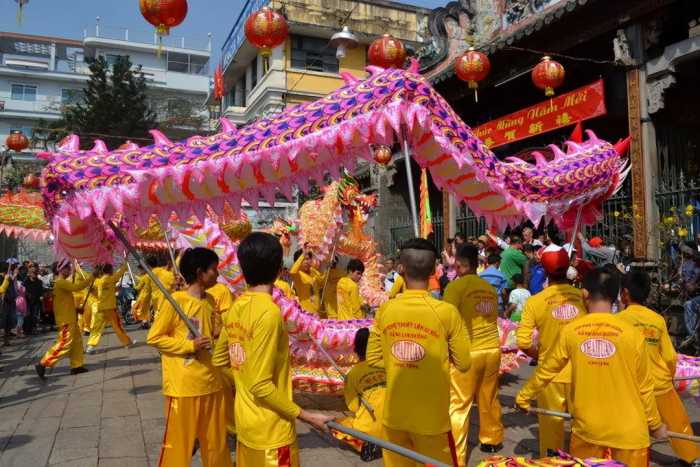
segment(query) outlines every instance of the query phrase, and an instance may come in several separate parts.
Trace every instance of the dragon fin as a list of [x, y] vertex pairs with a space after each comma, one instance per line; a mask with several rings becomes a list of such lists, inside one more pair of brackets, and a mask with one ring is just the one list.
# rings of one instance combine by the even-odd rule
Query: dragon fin
[[153, 129], [148, 132], [153, 136], [154, 140], [154, 144], [158, 146], [163, 146], [170, 147], [174, 145], [173, 142], [168, 139], [161, 131]]

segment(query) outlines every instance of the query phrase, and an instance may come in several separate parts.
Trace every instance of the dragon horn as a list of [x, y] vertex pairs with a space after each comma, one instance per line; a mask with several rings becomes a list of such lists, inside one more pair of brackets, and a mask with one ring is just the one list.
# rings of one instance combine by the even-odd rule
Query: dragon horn
[[614, 146], [614, 148], [619, 155], [622, 156], [626, 154], [629, 151], [631, 139], [631, 136], [629, 136], [623, 140], [618, 141]]
[[413, 56], [410, 60], [410, 63], [408, 68], [407, 71], [411, 73], [418, 74], [419, 74], [420, 70], [419, 62]]
[[220, 124], [223, 131], [223, 132], [227, 133], [231, 133], [236, 131], [236, 125], [231, 122], [231, 121], [224, 117], [220, 118]]
[[581, 146], [577, 142], [569, 140], [564, 143], [567, 147], [567, 154], [571, 154], [581, 150]]
[[566, 155], [558, 146], [554, 144], [550, 144], [548, 147], [552, 150], [555, 160], [559, 159], [566, 156]]
[[536, 166], [539, 168], [546, 167], [547, 163], [547, 159], [546, 158], [541, 152], [537, 151], [533, 151], [532, 154], [535, 159], [536, 163]]
[[155, 145], [160, 146], [165, 146], [170, 147], [174, 145], [173, 142], [168, 139], [163, 133], [158, 130], [153, 129], [148, 132], [153, 136]]
[[99, 139], [94, 140], [94, 145], [92, 149], [93, 152], [101, 153], [105, 153], [109, 151], [104, 141]]
[[340, 73], [340, 74], [346, 85], [349, 85], [354, 84], [358, 82], [358, 78], [356, 77], [351, 73], [347, 71], [344, 71]]
[[585, 132], [588, 137], [588, 141], [591, 142], [598, 142], [600, 141], [596, 134], [592, 131], [594, 130], [586, 129]]
[[64, 152], [75, 152], [79, 151], [80, 147], [80, 142], [78, 136], [74, 134], [70, 134], [61, 141], [57, 146], [57, 150]]

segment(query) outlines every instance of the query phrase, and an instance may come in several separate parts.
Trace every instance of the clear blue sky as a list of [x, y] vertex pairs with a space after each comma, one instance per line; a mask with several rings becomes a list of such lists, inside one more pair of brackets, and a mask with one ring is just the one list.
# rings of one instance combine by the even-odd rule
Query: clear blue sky
[[[81, 39], [85, 28], [94, 31], [96, 17], [100, 16], [103, 27], [115, 27], [128, 28], [133, 31], [149, 31], [153, 28], [141, 17], [137, 0], [30, 0], [24, 9], [24, 16], [22, 24], [18, 26], [15, 15], [16, 5], [15, 0], [0, 0], [3, 13], [0, 17], [0, 30], [5, 31]], [[173, 30], [172, 35], [196, 36], [204, 41], [208, 32], [213, 32], [214, 55], [217, 60], [221, 46], [241, 8], [244, 0], [189, 0], [189, 11], [188, 16], [182, 25]], [[450, 0], [400, 0], [404, 3], [409, 3], [432, 8], [446, 4]]]

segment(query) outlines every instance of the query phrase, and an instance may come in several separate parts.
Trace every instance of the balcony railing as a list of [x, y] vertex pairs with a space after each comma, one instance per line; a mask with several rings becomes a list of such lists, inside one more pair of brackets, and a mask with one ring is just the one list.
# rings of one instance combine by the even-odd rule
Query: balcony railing
[[[99, 16], [94, 27], [85, 28], [83, 32], [84, 38], [93, 37], [129, 42], [152, 45], [159, 45], [159, 39], [154, 30], [146, 30], [107, 26], [101, 24]], [[184, 36], [171, 34], [162, 38], [162, 43], [164, 47], [170, 47], [211, 52], [212, 48], [212, 36], [210, 32], [207, 37], [199, 36]]]

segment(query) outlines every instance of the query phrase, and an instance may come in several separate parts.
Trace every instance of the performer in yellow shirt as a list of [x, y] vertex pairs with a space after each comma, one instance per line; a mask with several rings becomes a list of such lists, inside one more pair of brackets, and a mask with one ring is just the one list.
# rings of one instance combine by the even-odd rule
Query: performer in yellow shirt
[[[434, 299], [428, 291], [428, 278], [434, 271], [436, 254], [433, 244], [426, 240], [416, 238], [406, 242], [401, 250], [400, 258], [407, 291], [380, 306], [371, 330], [367, 352], [367, 363], [372, 367], [385, 369], [387, 381], [386, 397], [383, 411], [384, 439], [451, 465], [457, 464], [449, 416], [450, 396], [450, 363], [460, 371], [467, 371], [470, 366], [470, 347], [468, 333], [458, 310], [451, 304]], [[416, 466], [415, 462], [384, 449], [383, 455], [384, 465], [388, 467], [403, 466]]]
[[[570, 285], [566, 277], [566, 273], [569, 266], [569, 256], [564, 248], [551, 244], [541, 254], [541, 262], [548, 278], [548, 287], [528, 299], [525, 303], [520, 323], [516, 335], [518, 348], [541, 363], [557, 342], [564, 326], [587, 313], [581, 290]], [[571, 378], [570, 364], [558, 375], [538, 394], [537, 403], [539, 408], [562, 412], [566, 412], [568, 408], [567, 400], [569, 393]], [[558, 417], [538, 415], [539, 427], [539, 448], [541, 457], [546, 457], [549, 451], [564, 450], [565, 420]], [[538, 341], [539, 347], [535, 346], [535, 328], [539, 333]]]
[[337, 302], [337, 288], [339, 281], [346, 275], [337, 265], [338, 260], [336, 258], [330, 268], [326, 273], [327, 279], [324, 276], [325, 288], [321, 290], [322, 298], [323, 311], [328, 319], [338, 319]]
[[478, 250], [476, 246], [465, 244], [458, 247], [456, 258], [457, 273], [460, 277], [449, 283], [445, 290], [443, 300], [455, 306], [459, 311], [468, 331], [471, 347], [471, 368], [465, 373], [451, 367], [450, 419], [455, 440], [459, 466], [466, 466], [467, 457], [471, 407], [476, 400], [478, 405], [480, 449], [484, 452], [494, 453], [502, 448], [504, 430], [501, 418], [501, 407], [498, 397], [498, 382], [501, 356], [497, 322], [498, 314], [498, 297], [494, 287], [476, 274], [478, 263]]
[[[383, 369], [370, 367], [366, 360], [366, 352], [370, 333], [368, 328], [361, 328], [356, 332], [354, 340], [354, 350], [360, 361], [346, 375], [344, 386], [344, 397], [346, 405], [350, 411], [354, 412], [354, 416], [345, 418], [337, 422], [341, 424], [379, 438], [383, 437], [383, 411], [386, 389], [386, 374]], [[381, 449], [376, 445], [359, 440], [351, 436], [332, 430], [333, 436], [349, 445], [359, 452], [362, 460], [368, 462], [381, 457]], [[362, 397], [371, 407], [374, 412], [369, 412], [367, 408], [359, 402]]]
[[[135, 287], [138, 294], [137, 299], [132, 308], [135, 318], [141, 322], [141, 329], [148, 329], [152, 318], [153, 297], [156, 288], [148, 274], [144, 271], [143, 275], [140, 276]], [[153, 271], [157, 266], [158, 262], [155, 256], [150, 256], [146, 258], [147, 266]]]
[[[651, 280], [647, 273], [640, 271], [630, 271], [624, 276], [621, 297], [625, 309], [617, 315], [642, 333], [649, 358], [650, 369], [654, 383], [654, 394], [661, 419], [670, 431], [694, 435], [693, 429], [686, 410], [673, 385], [673, 378], [675, 374], [677, 356], [670, 339], [664, 318], [644, 305], [651, 291]], [[700, 450], [697, 444], [693, 442], [670, 438], [671, 446], [680, 459], [689, 464], [700, 457]]]
[[116, 285], [123, 275], [127, 267], [126, 260], [115, 273], [112, 264], [106, 264], [102, 266], [103, 275], [95, 281], [94, 287], [97, 289], [97, 311], [94, 315], [90, 337], [88, 341], [86, 353], [90, 354], [94, 353], [96, 348], [100, 341], [106, 324], [110, 324], [121, 343], [125, 346], [131, 345], [133, 342], [126, 333], [121, 322], [121, 317], [117, 314], [116, 291]]
[[619, 274], [604, 268], [598, 268], [588, 273], [583, 280], [583, 292], [588, 314], [565, 326], [555, 347], [549, 351], [533, 376], [521, 390], [515, 402], [522, 410], [529, 410], [531, 400], [570, 363], [571, 367], [571, 395], [569, 410], [573, 418], [570, 452], [574, 457], [609, 457], [632, 467], [648, 467], [649, 430], [658, 438], [666, 438], [666, 430], [659, 416], [654, 397], [654, 385], [645, 343], [641, 334], [621, 318], [612, 314], [612, 303], [617, 299], [619, 291]]
[[280, 278], [278, 278], [274, 283], [274, 287], [279, 288], [286, 297], [291, 299], [296, 297], [293, 290], [292, 289], [288, 282]]
[[359, 259], [353, 259], [348, 263], [347, 270], [347, 276], [340, 279], [337, 285], [337, 320], [343, 320], [364, 319], [364, 314], [360, 297], [358, 284], [364, 272], [364, 265]]
[[[156, 275], [165, 288], [171, 292], [175, 290], [175, 276], [172, 270], [173, 266], [169, 260], [166, 265], [152, 268], [153, 273]], [[156, 317], [159, 310], [165, 299], [164, 295], [159, 288], [154, 285], [152, 288], [152, 308], [153, 320]]]
[[388, 293], [388, 299], [392, 299], [401, 293], [403, 293], [406, 289], [405, 281], [401, 274], [396, 274], [394, 283]]
[[304, 310], [310, 313], [318, 315], [320, 308], [320, 292], [323, 285], [323, 276], [312, 264], [312, 253], [300, 250], [295, 253], [294, 258], [295, 261], [289, 272], [293, 282], [295, 291], [301, 305]]
[[68, 354], [70, 358], [71, 374], [79, 374], [88, 371], [83, 365], [83, 351], [81, 331], [77, 324], [77, 315], [74, 302], [73, 293], [86, 288], [94, 278], [90, 274], [84, 279], [71, 280], [72, 267], [70, 261], [64, 260], [54, 264], [53, 271], [56, 277], [53, 288], [53, 299], [54, 315], [58, 331], [58, 336], [56, 342], [45, 354], [39, 363], [35, 365], [35, 370], [41, 379], [45, 379], [45, 369], [53, 366], [62, 358]]
[[267, 233], [255, 232], [243, 239], [238, 248], [238, 258], [248, 289], [234, 303], [230, 311], [223, 315], [223, 328], [215, 347], [213, 361], [215, 365], [223, 368], [224, 375], [234, 379], [236, 389], [235, 414], [237, 429], [236, 465], [248, 467], [299, 466], [299, 455], [296, 440], [295, 421], [297, 417], [327, 432], [325, 423], [333, 418], [319, 413], [303, 410], [293, 402], [289, 358], [289, 341], [286, 327], [279, 308], [272, 300], [272, 288], [282, 266], [282, 247], [276, 237]]
[[148, 334], [147, 343], [161, 352], [162, 366], [163, 393], [166, 398], [166, 419], [165, 432], [158, 465], [170, 467], [185, 467], [190, 466], [195, 439], [199, 441], [202, 462], [205, 467], [231, 467], [232, 463], [226, 440], [226, 421], [223, 389], [220, 372], [213, 365], [210, 351], [213, 336], [214, 316], [214, 301], [206, 290], [215, 284], [218, 276], [218, 256], [207, 248], [193, 248], [185, 251], [180, 263], [180, 270], [187, 284], [187, 289], [173, 293], [173, 297], [199, 332], [198, 337], [192, 336], [188, 328], [167, 299], [163, 304]]
[[[81, 313], [80, 309], [82, 306], [82, 313], [79, 317], [78, 323], [80, 328], [86, 336], [89, 336], [92, 328], [93, 316], [96, 312], [98, 303], [96, 282], [102, 275], [102, 265], [98, 264], [93, 269], [92, 275], [93, 279], [87, 289], [84, 289], [78, 292], [80, 301], [76, 306], [78, 313]], [[78, 263], [76, 261], [76, 277], [84, 278], [87, 276]], [[74, 292], [74, 297], [77, 295]]]

